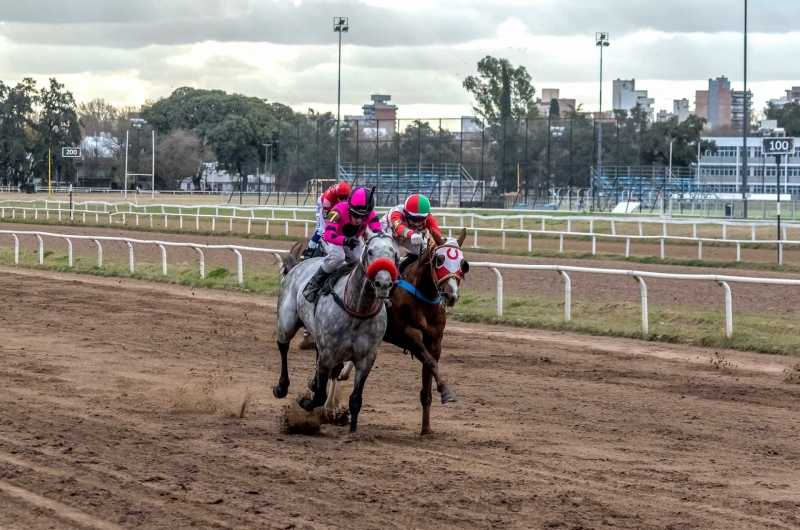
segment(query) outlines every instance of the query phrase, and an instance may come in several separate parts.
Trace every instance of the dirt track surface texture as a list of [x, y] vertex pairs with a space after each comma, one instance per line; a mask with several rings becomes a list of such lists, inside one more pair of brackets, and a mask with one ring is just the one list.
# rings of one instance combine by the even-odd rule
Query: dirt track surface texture
[[[325, 426], [320, 437], [282, 435], [278, 423], [284, 403], [273, 398], [269, 387], [277, 381], [279, 361], [273, 337], [275, 301], [250, 295], [204, 291], [132, 281], [2, 269], [0, 275], [0, 526], [4, 528], [532, 528], [796, 528], [800, 523], [800, 443], [798, 429], [800, 386], [785, 381], [792, 359], [621, 340], [451, 323], [445, 341], [442, 370], [460, 398], [456, 404], [432, 406], [433, 437], [420, 438], [419, 365], [391, 346], [383, 348], [367, 385], [358, 436], [351, 437], [345, 428]], [[311, 353], [290, 350], [291, 399], [301, 393], [313, 370]], [[247, 400], [245, 419], [233, 416]]]

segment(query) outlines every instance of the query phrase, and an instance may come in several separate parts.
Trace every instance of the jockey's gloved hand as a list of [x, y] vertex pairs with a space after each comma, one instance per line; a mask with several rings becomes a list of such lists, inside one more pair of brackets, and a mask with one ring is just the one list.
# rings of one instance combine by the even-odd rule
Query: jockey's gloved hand
[[344, 241], [343, 246], [347, 247], [351, 250], [353, 250], [359, 245], [359, 241], [357, 237], [347, 237]]
[[310, 247], [306, 248], [301, 257], [301, 260], [312, 258], [316, 250], [316, 247]]
[[414, 245], [422, 245], [423, 241], [423, 237], [422, 234], [418, 233], [413, 233], [410, 238], [410, 242]]

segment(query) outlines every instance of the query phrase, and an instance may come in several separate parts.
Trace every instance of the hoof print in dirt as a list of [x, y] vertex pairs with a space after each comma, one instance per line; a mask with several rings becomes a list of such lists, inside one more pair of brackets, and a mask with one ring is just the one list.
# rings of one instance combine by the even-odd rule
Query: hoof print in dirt
[[315, 435], [319, 434], [322, 423], [322, 414], [320, 409], [309, 412], [300, 407], [298, 401], [294, 401], [284, 407], [281, 419], [281, 432], [285, 434], [296, 435]]
[[338, 407], [332, 410], [325, 409], [322, 414], [322, 422], [325, 424], [340, 426], [340, 427], [349, 425], [350, 417], [349, 409], [346, 407]]

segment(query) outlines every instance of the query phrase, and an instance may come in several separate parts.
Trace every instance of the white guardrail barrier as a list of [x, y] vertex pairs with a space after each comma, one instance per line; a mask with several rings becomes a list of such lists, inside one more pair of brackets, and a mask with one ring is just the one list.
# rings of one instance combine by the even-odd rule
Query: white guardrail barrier
[[285, 249], [271, 249], [233, 245], [213, 245], [152, 240], [144, 240], [122, 237], [73, 235], [33, 231], [16, 231], [0, 230], [0, 234], [12, 235], [14, 242], [14, 258], [15, 264], [19, 264], [19, 236], [35, 236], [38, 241], [39, 264], [44, 266], [44, 237], [66, 240], [68, 251], [68, 267], [73, 268], [73, 240], [86, 240], [91, 241], [97, 246], [97, 261], [99, 269], [103, 267], [103, 251], [102, 242], [123, 242], [127, 244], [129, 251], [129, 269], [131, 273], [135, 273], [135, 260], [134, 245], [157, 245], [161, 251], [162, 273], [165, 277], [168, 273], [167, 262], [167, 248], [191, 248], [199, 253], [199, 261], [200, 277], [205, 279], [205, 256], [204, 251], [213, 250], [230, 250], [237, 256], [237, 276], [239, 285], [243, 283], [243, 266], [242, 251], [249, 252], [274, 254], [275, 253], [286, 253]]
[[[733, 331], [732, 295], [728, 283], [744, 283], [768, 285], [789, 285], [800, 286], [800, 280], [761, 278], [736, 276], [677, 274], [615, 269], [607, 269], [552, 265], [529, 265], [483, 262], [472, 262], [470, 266], [488, 268], [495, 274], [497, 281], [497, 316], [503, 316], [503, 278], [500, 270], [504, 269], [558, 272], [565, 284], [565, 322], [571, 322], [571, 303], [572, 285], [569, 273], [584, 273], [604, 275], [630, 276], [640, 284], [642, 319], [642, 330], [646, 336], [649, 332], [649, 326], [646, 278], [692, 281], [712, 281], [723, 287], [725, 294], [726, 322], [726, 335], [731, 338]], [[167, 248], [191, 248], [198, 252], [200, 276], [205, 279], [205, 250], [230, 250], [237, 256], [237, 276], [239, 284], [243, 283], [243, 267], [242, 252], [269, 253], [285, 253], [285, 249], [272, 249], [234, 245], [212, 245], [193, 243], [135, 239], [122, 237], [73, 235], [33, 231], [18, 231], [0, 230], [0, 234], [11, 235], [14, 240], [14, 256], [15, 264], [19, 263], [20, 236], [35, 236], [38, 241], [39, 264], [44, 265], [44, 237], [66, 240], [68, 251], [68, 266], [73, 268], [73, 240], [91, 240], [96, 246], [98, 267], [103, 268], [103, 251], [102, 242], [125, 242], [129, 250], [129, 271], [135, 273], [134, 245], [157, 245], [161, 251], [162, 275], [167, 276]]]
[[[89, 201], [72, 203], [72, 211], [68, 201], [20, 201], [6, 200], [0, 202], [0, 209], [22, 209], [60, 212], [86, 213], [162, 215], [193, 217], [200, 214], [200, 210], [214, 210], [214, 216], [244, 220], [248, 218], [265, 220], [267, 211], [271, 219], [276, 219], [276, 212], [285, 212], [290, 214], [293, 220], [297, 220], [297, 214], [311, 214], [311, 219], [315, 210], [315, 206], [243, 206], [210, 204], [198, 205], [161, 204], [139, 205], [128, 202]], [[500, 229], [505, 229], [506, 222], [519, 221], [521, 230], [526, 219], [542, 223], [542, 231], [546, 231], [546, 221], [568, 222], [567, 232], [572, 232], [571, 225], [572, 221], [589, 222], [589, 234], [594, 233], [594, 222], [611, 222], [611, 235], [616, 235], [616, 224], [638, 224], [639, 235], [643, 235], [643, 224], [663, 225], [663, 235], [667, 235], [667, 226], [677, 226], [692, 225], [695, 238], [698, 225], [713, 225], [722, 227], [722, 238], [726, 239], [727, 227], [750, 227], [753, 231], [751, 239], [755, 239], [754, 229], [758, 227], [773, 227], [777, 224], [773, 221], [739, 221], [703, 218], [693, 219], [678, 219], [658, 217], [643, 217], [632, 214], [626, 217], [612, 216], [565, 216], [543, 214], [483, 215], [454, 208], [437, 208], [436, 213], [446, 226], [448, 219], [458, 218], [460, 227], [466, 227], [465, 219], [470, 221], [468, 228], [474, 228], [474, 221], [500, 221]], [[787, 218], [783, 220], [782, 225], [791, 228], [800, 228], [800, 223], [794, 223]], [[232, 211], [232, 216], [221, 215], [220, 210]], [[375, 211], [386, 212], [390, 208], [378, 207]], [[37, 209], [36, 204], [45, 204]], [[25, 203], [29, 206], [18, 206]], [[262, 212], [266, 215], [255, 215]]]
[[[716, 220], [712, 224], [722, 225], [722, 239], [697, 237], [697, 226], [710, 223], [705, 221], [694, 221], [651, 219], [613, 219], [574, 217], [532, 216], [494, 217], [475, 214], [443, 214], [441, 230], [447, 230], [449, 236], [465, 225], [464, 219], [472, 218], [473, 243], [471, 248], [479, 248], [479, 233], [501, 237], [501, 248], [505, 251], [507, 234], [519, 234], [527, 237], [527, 251], [533, 252], [533, 236], [538, 235], [559, 236], [559, 253], [564, 253], [564, 237], [576, 239], [592, 237], [592, 256], [597, 254], [597, 239], [626, 242], [625, 257], [629, 258], [631, 241], [660, 242], [660, 259], [666, 259], [666, 243], [670, 241], [696, 243], [698, 247], [697, 259], [703, 261], [703, 244], [723, 244], [736, 246], [736, 261], [741, 263], [742, 245], [753, 244], [763, 244], [776, 245], [778, 249], [778, 263], [783, 265], [784, 245], [800, 245], [800, 240], [788, 240], [788, 228], [800, 228], [800, 224], [782, 224], [782, 240], [770, 240], [756, 239], [756, 226], [776, 227], [774, 223], [746, 223]], [[33, 219], [38, 220], [41, 211], [49, 221], [52, 212], [60, 222], [67, 214], [73, 221], [77, 214], [85, 224], [87, 215], [94, 215], [96, 223], [100, 223], [100, 215], [107, 216], [110, 225], [117, 219], [125, 226], [132, 217], [136, 226], [140, 226], [141, 218], [149, 219], [149, 224], [153, 228], [154, 217], [163, 218], [164, 227], [169, 228], [169, 218], [178, 218], [178, 229], [184, 229], [186, 219], [194, 221], [194, 229], [200, 231], [200, 220], [210, 220], [212, 232], [217, 230], [217, 221], [228, 221], [228, 231], [233, 232], [233, 221], [247, 222], [247, 234], [251, 234], [255, 223], [264, 223], [266, 236], [270, 234], [270, 224], [284, 224], [284, 235], [288, 236], [290, 224], [303, 224], [305, 237], [310, 236], [310, 227], [315, 225], [315, 221], [310, 219], [296, 219], [298, 209], [285, 210], [269, 207], [261, 209], [272, 213], [272, 217], [255, 217], [255, 209], [243, 208], [250, 216], [210, 214], [191, 213], [149, 212], [104, 212], [84, 210], [57, 210], [21, 207], [0, 206], [0, 219], [5, 217], [6, 210], [11, 210], [11, 219], [16, 219], [17, 210], [21, 211], [23, 220], [28, 220], [28, 212], [33, 212]], [[749, 226], [751, 230], [751, 239], [727, 239], [727, 226]], [[505, 227], [505, 221], [518, 219], [521, 227], [525, 219], [535, 219], [542, 223], [538, 230], [529, 230]], [[668, 224], [684, 225], [691, 224], [693, 228], [693, 237], [667, 235]], [[617, 234], [616, 223], [637, 223], [639, 235]], [[500, 228], [474, 228], [474, 219], [500, 219]], [[652, 236], [643, 235], [643, 223], [662, 225], [662, 235]], [[567, 222], [567, 231], [547, 230], [546, 222], [549, 218]], [[598, 233], [593, 230], [595, 221], [610, 222], [612, 234]], [[572, 221], [589, 221], [589, 232], [572, 232]], [[294, 211], [292, 219], [274, 217], [276, 211]], [[239, 207], [195, 206], [190, 209], [206, 208], [239, 210]], [[456, 226], [447, 226], [447, 219], [459, 218], [462, 222]], [[162, 211], [177, 206], [157, 205]]]
[[733, 332], [733, 320], [732, 295], [729, 283], [744, 283], [770, 285], [791, 285], [800, 286], [800, 280], [762, 278], [733, 276], [677, 274], [615, 269], [606, 269], [551, 265], [526, 265], [484, 262], [471, 262], [469, 266], [488, 268], [495, 274], [497, 281], [497, 316], [503, 316], [503, 279], [500, 269], [543, 271], [553, 271], [558, 273], [564, 281], [565, 287], [565, 322], [571, 322], [571, 300], [572, 288], [571, 279], [568, 273], [584, 273], [604, 275], [629, 276], [636, 280], [640, 286], [641, 299], [642, 327], [644, 336], [649, 333], [649, 326], [647, 288], [644, 278], [681, 280], [688, 281], [712, 281], [724, 288], [725, 298], [726, 320], [726, 336], [731, 339]]

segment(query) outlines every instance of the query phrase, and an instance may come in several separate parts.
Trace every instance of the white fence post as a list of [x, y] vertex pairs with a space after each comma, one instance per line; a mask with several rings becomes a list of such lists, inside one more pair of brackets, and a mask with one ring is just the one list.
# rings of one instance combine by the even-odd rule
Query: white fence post
[[167, 276], [167, 257], [166, 248], [162, 245], [160, 244], [158, 245], [161, 251], [162, 263], [162, 274], [163, 276]]
[[661, 260], [664, 260], [665, 258], [665, 241], [663, 237], [662, 239], [661, 237], [660, 242]]
[[727, 283], [723, 281], [719, 281], [718, 284], [724, 288], [725, 292], [726, 316], [726, 332], [727, 338], [731, 338], [733, 333], [732, 299], [731, 289]]
[[205, 270], [204, 255], [203, 251], [199, 248], [195, 247], [193, 247], [199, 254], [200, 263], [199, 261], [200, 273], [200, 277], [204, 279], [205, 277]]
[[506, 233], [504, 230], [502, 233], [502, 250], [505, 250], [506, 248]]
[[37, 234], [36, 236], [39, 242], [39, 261], [40, 265], [44, 265], [44, 249], [43, 240], [41, 236]]
[[616, 235], [615, 221], [612, 218], [611, 223], [611, 225], [612, 235]]
[[596, 255], [596, 236], [593, 235], [592, 238], [592, 254], [593, 256]]
[[626, 246], [625, 257], [628, 258], [630, 257], [630, 238], [626, 238]]
[[132, 243], [130, 241], [126, 241], [127, 245], [129, 249], [129, 269], [132, 274], [133, 274], [135, 269], [134, 262], [134, 251]]
[[233, 249], [233, 251], [237, 257], [237, 270], [238, 282], [240, 285], [243, 284], [243, 270], [242, 255], [237, 249]]
[[71, 241], [69, 238], [65, 238], [66, 241], [68, 246], [68, 264], [69, 268], [73, 268], [73, 246]]
[[503, 279], [501, 274], [498, 269], [493, 267], [491, 269], [496, 276], [497, 280], [497, 315], [502, 317], [503, 313]]
[[92, 241], [97, 245], [98, 255], [98, 268], [102, 268], [103, 266], [103, 252], [102, 247], [100, 241], [99, 241], [95, 239]]
[[559, 253], [563, 253], [564, 243], [564, 236], [565, 235], [561, 234], [560, 235]]
[[700, 240], [698, 242], [698, 260], [701, 261], [703, 260], [703, 242], [704, 241]]
[[531, 253], [532, 251], [532, 234], [530, 231], [528, 234], [528, 252]]
[[741, 244], [738, 242], [737, 241], [736, 248], [736, 261], [739, 262], [741, 261]]
[[561, 276], [564, 281], [565, 285], [565, 322], [567, 323], [571, 322], [571, 280], [567, 273], [562, 271], [558, 271], [559, 275]]
[[646, 283], [642, 278], [638, 276], [634, 276], [634, 279], [640, 284], [641, 290], [642, 323], [643, 334], [646, 336], [649, 334], [649, 318], [648, 314], [647, 291]]
[[14, 251], [14, 256], [15, 264], [19, 264], [19, 239], [17, 235], [16, 234], [12, 234], [13, 237], [15, 242]]

